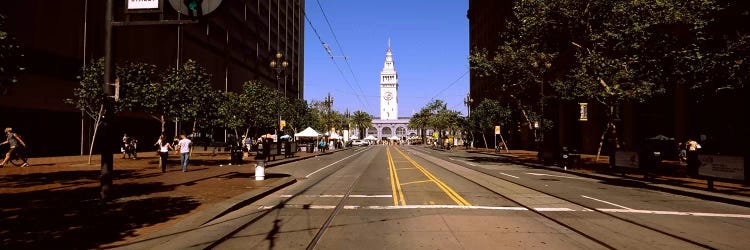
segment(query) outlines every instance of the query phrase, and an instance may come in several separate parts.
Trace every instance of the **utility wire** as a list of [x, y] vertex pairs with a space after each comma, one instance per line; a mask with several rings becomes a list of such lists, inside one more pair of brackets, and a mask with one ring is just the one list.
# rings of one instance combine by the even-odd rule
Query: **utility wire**
[[[352, 76], [354, 80], [356, 86], [360, 93], [364, 98], [369, 107], [369, 101], [361, 87], [361, 85], [358, 80], [355, 73], [354, 73], [350, 63], [339, 41], [336, 36], [331, 24], [319, 0], [316, 0], [320, 10], [326, 22], [339, 50], [343, 56], [344, 61], [345, 61]], [[330, 54], [330, 49], [328, 49], [329, 54], [333, 61], [334, 57], [331, 52]]]
[[431, 99], [435, 99], [437, 97], [445, 91], [450, 88], [454, 85], [460, 80], [466, 76], [469, 72], [467, 69], [461, 76], [455, 80], [445, 88], [440, 91], [431, 98]]
[[[305, 17], [309, 26], [311, 27], [327, 54], [333, 59], [333, 56], [332, 51], [331, 51], [329, 46], [323, 41], [319, 33], [315, 27], [310, 20], [306, 12], [302, 12]], [[355, 93], [357, 92], [348, 80], [338, 64], [333, 60], [332, 61], [333, 63], [337, 69], [340, 74], [342, 78], [349, 87]], [[359, 95], [355, 95], [356, 97], [363, 109], [368, 106], [362, 101]]]

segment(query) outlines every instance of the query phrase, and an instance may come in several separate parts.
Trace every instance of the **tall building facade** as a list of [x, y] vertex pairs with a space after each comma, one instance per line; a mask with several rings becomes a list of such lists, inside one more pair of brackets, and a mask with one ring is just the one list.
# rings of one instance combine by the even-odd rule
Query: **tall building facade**
[[[245, 81], [257, 80], [293, 98], [304, 99], [304, 0], [226, 0], [213, 12], [206, 15], [197, 24], [114, 27], [113, 32], [113, 56], [116, 65], [126, 62], [142, 62], [154, 64], [163, 72], [192, 59], [208, 70], [214, 88], [223, 91], [238, 91]], [[27, 70], [18, 77], [19, 82], [9, 88], [5, 96], [0, 97], [1, 126], [10, 126], [24, 136], [36, 155], [66, 155], [87, 152], [93, 130], [92, 120], [64, 102], [78, 85], [78, 77], [86, 65], [104, 55], [104, 23], [105, 1], [83, 0], [53, 1], [35, 0], [5, 2], [0, 12], [8, 17], [4, 30], [17, 39], [25, 56], [23, 63]], [[151, 142], [159, 133], [159, 123], [141, 114], [120, 113], [116, 122], [117, 132], [127, 133], [143, 142]], [[182, 18], [171, 7], [168, 0], [163, 0], [163, 14], [125, 14], [125, 0], [114, 0], [114, 21], [157, 20], [161, 17], [167, 20]], [[281, 53], [289, 64], [278, 80], [269, 63], [276, 53]], [[182, 129], [182, 124], [169, 123], [167, 130], [170, 134]], [[223, 141], [222, 132], [216, 131], [215, 141]]]

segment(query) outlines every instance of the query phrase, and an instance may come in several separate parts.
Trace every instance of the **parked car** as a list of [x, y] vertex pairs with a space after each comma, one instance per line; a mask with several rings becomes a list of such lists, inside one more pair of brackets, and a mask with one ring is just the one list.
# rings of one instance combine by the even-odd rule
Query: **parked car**
[[352, 146], [367, 146], [370, 144], [365, 140], [353, 140], [352, 142]]

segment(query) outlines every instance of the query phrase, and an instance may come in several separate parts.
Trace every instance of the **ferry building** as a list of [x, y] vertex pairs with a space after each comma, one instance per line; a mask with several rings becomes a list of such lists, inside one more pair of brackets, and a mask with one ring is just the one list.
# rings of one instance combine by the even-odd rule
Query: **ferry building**
[[[368, 128], [366, 132], [368, 138], [374, 138], [380, 141], [390, 140], [405, 141], [411, 137], [419, 136], [419, 130], [409, 129], [408, 125], [410, 117], [398, 117], [398, 74], [395, 68], [392, 51], [389, 40], [384, 66], [380, 74], [380, 117], [375, 117], [372, 121], [373, 127]], [[354, 134], [359, 134], [356, 130]]]

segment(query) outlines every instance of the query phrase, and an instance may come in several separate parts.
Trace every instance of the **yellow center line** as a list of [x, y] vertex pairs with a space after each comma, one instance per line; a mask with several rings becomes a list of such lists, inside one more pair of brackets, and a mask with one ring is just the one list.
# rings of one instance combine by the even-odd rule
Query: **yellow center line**
[[448, 186], [433, 175], [422, 166], [415, 161], [400, 150], [396, 148], [394, 149], [412, 164], [417, 168], [430, 179], [434, 181], [437, 186], [442, 190], [455, 202], [459, 205], [464, 206], [470, 206], [472, 205], [468, 202], [456, 192]]
[[391, 180], [392, 190], [393, 192], [394, 206], [399, 206], [399, 200], [402, 205], [406, 205], [403, 193], [395, 164], [393, 161], [392, 155], [389, 148], [386, 148], [387, 159], [388, 161]]

